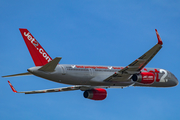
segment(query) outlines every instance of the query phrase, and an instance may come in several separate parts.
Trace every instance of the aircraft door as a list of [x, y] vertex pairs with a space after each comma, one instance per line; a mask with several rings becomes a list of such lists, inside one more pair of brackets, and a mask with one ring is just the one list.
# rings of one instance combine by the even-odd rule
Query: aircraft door
[[93, 69], [89, 68], [89, 72], [90, 76], [93, 76]]
[[66, 73], [66, 68], [63, 66], [61, 66], [62, 75], [65, 75]]

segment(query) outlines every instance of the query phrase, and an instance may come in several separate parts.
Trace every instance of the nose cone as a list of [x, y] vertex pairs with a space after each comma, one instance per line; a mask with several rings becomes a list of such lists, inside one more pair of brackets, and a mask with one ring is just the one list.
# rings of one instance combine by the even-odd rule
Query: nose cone
[[173, 86], [177, 86], [179, 82], [178, 81], [177, 79], [171, 79], [171, 85]]
[[171, 77], [170, 81], [169, 81], [172, 86], [177, 86], [179, 82], [178, 81], [178, 80], [175, 76], [175, 75], [171, 73]]

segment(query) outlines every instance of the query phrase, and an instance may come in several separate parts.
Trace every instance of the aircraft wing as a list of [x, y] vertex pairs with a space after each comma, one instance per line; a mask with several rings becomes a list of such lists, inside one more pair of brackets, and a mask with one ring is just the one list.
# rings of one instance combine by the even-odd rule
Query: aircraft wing
[[18, 93], [32, 94], [38, 93], [42, 93], [55, 92], [69, 91], [75, 90], [79, 90], [81, 88], [79, 86], [75, 86], [65, 87], [60, 88], [46, 89], [42, 90], [28, 91], [19, 92], [15, 90], [15, 89], [10, 82], [9, 80], [8, 82], [13, 92]]
[[[39, 93], [43, 93], [58, 92], [69, 91], [78, 90], [82, 90], [83, 91], [92, 89], [97, 88], [102, 88], [102, 86], [92, 86], [86, 85], [88, 86], [84, 85], [86, 86], [80, 85], [75, 86], [63, 87], [59, 88], [47, 89], [41, 90], [27, 91], [20, 92], [16, 91], [16, 90], [10, 82], [9, 80], [8, 82], [13, 92], [18, 93], [32, 94]], [[107, 86], [104, 86], [104, 88], [107, 88]]]
[[123, 78], [129, 78], [131, 75], [140, 73], [141, 69], [145, 67], [150, 61], [158, 52], [162, 47], [162, 43], [163, 44], [158, 32], [157, 29], [155, 29], [158, 41], [159, 42], [148, 51], [140, 57], [127, 66], [116, 73], [115, 73], [103, 81], [121, 81], [125, 79]]

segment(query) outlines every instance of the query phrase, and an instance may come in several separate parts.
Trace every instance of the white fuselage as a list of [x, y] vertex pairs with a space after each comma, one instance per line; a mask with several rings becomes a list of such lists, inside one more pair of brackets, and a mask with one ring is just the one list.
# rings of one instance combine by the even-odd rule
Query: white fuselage
[[64, 65], [60, 64], [62, 65], [57, 65], [57, 66], [54, 72], [46, 72], [38, 70], [41, 67], [33, 67], [28, 69], [28, 71], [37, 76], [40, 77], [56, 82], [65, 84], [74, 85], [88, 85], [95, 86], [120, 87], [125, 87], [133, 85], [134, 86], [138, 86], [157, 87], [170, 87], [174, 86], [178, 84], [178, 80], [176, 78], [172, 73], [168, 71], [163, 69], [153, 68], [145, 68], [140, 71], [145, 72], [151, 72], [156, 75], [155, 79], [157, 79], [151, 84], [143, 84], [135, 82], [131, 80], [132, 75], [128, 75], [122, 79], [119, 77], [120, 80], [112, 82], [109, 82], [103, 81], [107, 78], [120, 70], [124, 68], [124, 67], [103, 66], [99, 66], [95, 65], [96, 66], [84, 65]]

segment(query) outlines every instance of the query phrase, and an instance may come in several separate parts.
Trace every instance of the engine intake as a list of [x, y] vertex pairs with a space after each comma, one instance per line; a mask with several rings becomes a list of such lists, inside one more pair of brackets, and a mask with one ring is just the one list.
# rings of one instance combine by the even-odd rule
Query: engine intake
[[86, 98], [94, 100], [104, 100], [107, 96], [107, 91], [106, 90], [101, 88], [96, 88], [98, 89], [86, 90], [83, 95], [85, 98]]
[[134, 74], [131, 79], [135, 82], [137, 82], [145, 84], [152, 84], [155, 80], [155, 75], [153, 73], [149, 72], [143, 72], [139, 74]]

